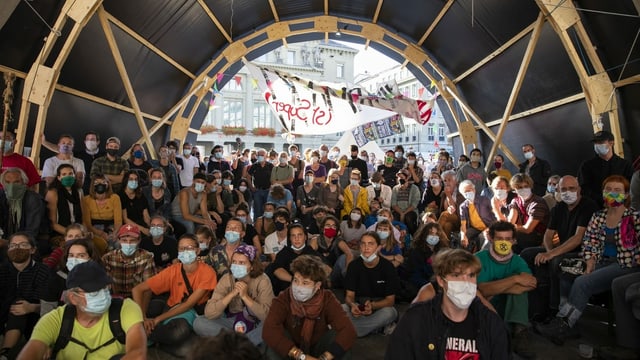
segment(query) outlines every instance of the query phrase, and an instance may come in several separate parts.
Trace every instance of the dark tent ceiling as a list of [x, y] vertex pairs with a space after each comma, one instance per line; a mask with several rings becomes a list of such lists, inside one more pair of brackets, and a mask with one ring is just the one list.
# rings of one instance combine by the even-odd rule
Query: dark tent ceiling
[[95, 130], [104, 135], [119, 135], [126, 145], [142, 141], [153, 146], [169, 138], [193, 138], [206, 113], [211, 87], [219, 72], [224, 74], [224, 83], [242, 66], [243, 59], [251, 60], [283, 44], [316, 39], [337, 39], [336, 30], [341, 29], [341, 40], [367, 44], [408, 67], [425, 85], [435, 81], [440, 94], [439, 105], [445, 114], [457, 152], [469, 151], [474, 144], [484, 149], [485, 154], [501, 152], [512, 161], [521, 160], [519, 149], [524, 142], [536, 145], [539, 156], [550, 159], [554, 169], [561, 173], [574, 172], [580, 160], [592, 155], [590, 136], [600, 124], [618, 135], [616, 151], [629, 157], [640, 153], [640, 102], [635, 101], [640, 93], [640, 52], [636, 43], [640, 25], [634, 0], [601, 1], [539, 0], [459, 0], [349, 0], [68, 0], [3, 1], [0, 5], [0, 71], [16, 73], [13, 109], [15, 120], [9, 127], [18, 129], [20, 146], [40, 146], [40, 137], [32, 135], [44, 133], [51, 138], [67, 132], [81, 138], [84, 131]]

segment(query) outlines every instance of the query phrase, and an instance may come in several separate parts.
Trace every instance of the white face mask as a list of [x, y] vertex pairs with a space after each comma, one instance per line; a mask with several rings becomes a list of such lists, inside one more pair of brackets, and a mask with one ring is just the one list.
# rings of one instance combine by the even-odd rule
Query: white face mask
[[534, 155], [532, 151], [527, 151], [529, 152], [525, 152], [524, 155], [525, 159], [530, 160], [528, 159], [532, 159]]
[[361, 218], [361, 214], [357, 213], [351, 213], [350, 216], [351, 220], [355, 221], [359, 221]]
[[460, 309], [468, 309], [472, 302], [476, 296], [477, 288], [477, 284], [465, 281], [449, 281], [445, 280], [448, 285], [447, 289], [446, 294], [449, 299], [454, 305]]
[[609, 145], [605, 143], [601, 144], [594, 144], [594, 150], [598, 155], [602, 156], [606, 155], [609, 151]]
[[524, 200], [528, 200], [531, 196], [532, 192], [531, 188], [523, 188], [519, 189], [516, 189], [516, 194], [517, 192], [518, 196]]
[[299, 286], [299, 285], [292, 284], [291, 286], [291, 290], [293, 298], [297, 301], [301, 302], [305, 302], [312, 298], [316, 291], [315, 285], [314, 287]]
[[508, 194], [507, 190], [502, 189], [498, 189], [494, 190], [495, 197], [502, 201], [503, 200], [507, 199], [508, 195]]
[[435, 179], [430, 179], [430, 182], [431, 186], [438, 186], [440, 185], [440, 181], [441, 180], [433, 178]]
[[429, 245], [434, 246], [438, 244], [440, 240], [440, 239], [438, 235], [428, 235], [426, 240], [428, 244]]
[[577, 192], [565, 191], [567, 192], [560, 192], [562, 201], [569, 205], [570, 205], [574, 204], [577, 200], [578, 196]]
[[473, 202], [475, 198], [475, 192], [471, 191], [467, 192], [466, 191], [463, 195], [465, 198], [471, 202]]
[[95, 151], [97, 149], [98, 145], [97, 141], [92, 140], [88, 140], [84, 142], [87, 149], [91, 151]]
[[374, 261], [377, 257], [377, 255], [378, 254], [374, 253], [369, 256], [368, 257], [362, 254], [360, 255], [364, 262], [366, 263], [370, 263]]

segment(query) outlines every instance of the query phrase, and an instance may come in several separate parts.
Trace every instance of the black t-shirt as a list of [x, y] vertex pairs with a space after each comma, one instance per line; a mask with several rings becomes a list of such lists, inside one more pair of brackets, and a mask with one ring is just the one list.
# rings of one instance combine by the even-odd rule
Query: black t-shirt
[[462, 360], [460, 359], [480, 360], [480, 355], [476, 343], [478, 332], [476, 323], [471, 316], [467, 316], [465, 320], [458, 323], [448, 320], [450, 324], [449, 330], [447, 334], [445, 349], [445, 360]]
[[394, 295], [399, 291], [398, 286], [400, 281], [395, 268], [389, 261], [379, 256], [379, 262], [375, 267], [371, 268], [366, 267], [362, 258], [360, 257], [351, 262], [348, 267], [345, 280], [345, 289], [350, 290], [355, 292], [356, 299], [361, 299], [365, 298], [372, 299], [381, 299], [390, 295]]
[[83, 190], [84, 194], [89, 194], [90, 189], [91, 185], [91, 179], [90, 172], [92, 165], [93, 161], [98, 158], [106, 155], [106, 152], [104, 150], [100, 150], [95, 154], [88, 154], [85, 149], [79, 150], [81, 151], [74, 152], [74, 157], [81, 159], [83, 161], [85, 168], [85, 172], [84, 181], [82, 185]]
[[396, 184], [396, 178], [398, 171], [398, 169], [393, 166], [389, 167], [388, 167], [383, 164], [383, 165], [378, 166], [377, 171], [380, 172], [384, 180], [384, 184], [389, 186], [393, 188]]
[[144, 236], [139, 246], [143, 249], [153, 253], [154, 257], [154, 262], [157, 268], [164, 268], [171, 264], [173, 260], [177, 258], [178, 254], [177, 246], [178, 248], [177, 240], [172, 236], [165, 234], [163, 237], [163, 241], [159, 245], [155, 245], [150, 238]]
[[140, 226], [147, 227], [146, 222], [145, 224], [143, 213], [145, 209], [148, 210], [148, 202], [144, 196], [135, 196], [133, 199], [129, 198], [127, 194], [123, 192], [118, 193], [120, 198], [122, 209], [127, 211], [127, 218], [133, 221]]
[[584, 227], [586, 228], [592, 216], [597, 209], [596, 203], [588, 197], [582, 197], [578, 205], [571, 211], [569, 211], [567, 204], [563, 202], [559, 202], [551, 210], [551, 215], [548, 227], [549, 229], [556, 230], [561, 243], [563, 243], [573, 236], [578, 226]]
[[318, 186], [312, 186], [311, 190], [307, 193], [304, 186], [299, 186], [297, 189], [297, 200], [300, 200], [301, 206], [310, 207], [317, 205], [318, 197], [319, 197], [320, 189]]
[[207, 173], [211, 173], [215, 170], [220, 170], [218, 171], [223, 172], [227, 170], [231, 170], [230, 164], [226, 161], [224, 160], [220, 160], [222, 161], [210, 161], [207, 165]]
[[270, 188], [271, 184], [270, 180], [273, 167], [273, 163], [265, 162], [263, 167], [257, 162], [248, 169], [248, 174], [253, 177], [253, 183], [256, 188], [260, 190], [267, 190]]
[[280, 268], [285, 270], [290, 273], [290, 266], [293, 260], [295, 260], [298, 256], [303, 255], [313, 255], [318, 256], [318, 253], [309, 246], [307, 244], [300, 254], [295, 253], [290, 246], [285, 246], [282, 250], [278, 252], [274, 261], [273, 266], [274, 271]]
[[354, 169], [358, 169], [361, 173], [361, 179], [360, 184], [363, 186], [367, 186], [369, 182], [368, 175], [368, 170], [367, 163], [363, 160], [359, 158], [354, 158], [356, 159], [351, 158], [348, 164], [348, 167]]
[[258, 235], [256, 230], [254, 226], [250, 224], [246, 224], [245, 235], [243, 239], [244, 244], [245, 243], [253, 246], [253, 238]]

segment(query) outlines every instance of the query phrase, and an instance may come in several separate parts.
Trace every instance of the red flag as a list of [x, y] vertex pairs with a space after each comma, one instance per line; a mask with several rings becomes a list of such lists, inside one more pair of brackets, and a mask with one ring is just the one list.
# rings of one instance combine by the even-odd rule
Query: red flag
[[239, 86], [241, 85], [241, 80], [242, 80], [241, 76], [238, 75], [234, 77], [235, 81], [238, 87]]
[[217, 82], [220, 83], [221, 83], [224, 77], [224, 74], [222, 73], [218, 73], [216, 76]]
[[418, 90], [418, 93], [420, 97], [422, 97], [425, 89], [424, 87], [420, 87]]
[[429, 121], [432, 114], [433, 105], [433, 101], [427, 101], [417, 100], [418, 109], [420, 114], [420, 122], [423, 126], [424, 125]]
[[439, 145], [437, 140], [435, 140], [434, 145], [436, 148], [439, 148]]

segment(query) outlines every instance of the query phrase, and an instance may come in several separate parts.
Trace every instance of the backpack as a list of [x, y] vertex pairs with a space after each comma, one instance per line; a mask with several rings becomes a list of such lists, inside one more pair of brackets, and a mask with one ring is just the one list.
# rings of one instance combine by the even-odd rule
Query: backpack
[[122, 344], [125, 344], [126, 338], [126, 334], [122, 328], [120, 316], [123, 300], [118, 298], [113, 298], [108, 313], [108, 320], [110, 330], [113, 336], [111, 339], [94, 349], [89, 348], [87, 345], [71, 336], [73, 330], [76, 313], [76, 309], [75, 306], [67, 305], [64, 310], [59, 334], [55, 344], [51, 353], [50, 359], [55, 359], [58, 352], [66, 347], [70, 341], [80, 345], [88, 350], [88, 353], [92, 353], [117, 341]]

